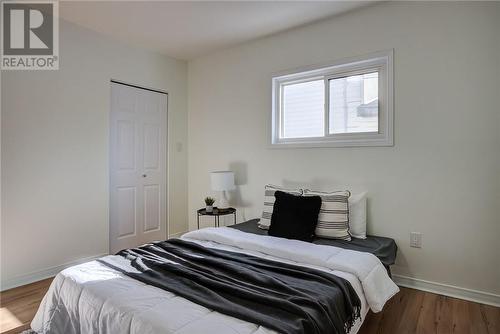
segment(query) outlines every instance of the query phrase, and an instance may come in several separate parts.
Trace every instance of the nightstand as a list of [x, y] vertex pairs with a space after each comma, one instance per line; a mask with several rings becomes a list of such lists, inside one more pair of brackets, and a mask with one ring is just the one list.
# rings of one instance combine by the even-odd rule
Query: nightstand
[[236, 210], [235, 208], [231, 208], [223, 209], [213, 208], [213, 212], [207, 212], [205, 208], [204, 208], [197, 210], [197, 216], [198, 230], [200, 227], [200, 217], [203, 216], [213, 216], [214, 218], [214, 227], [219, 227], [220, 225], [220, 216], [230, 215], [234, 215], [234, 224], [236, 224]]

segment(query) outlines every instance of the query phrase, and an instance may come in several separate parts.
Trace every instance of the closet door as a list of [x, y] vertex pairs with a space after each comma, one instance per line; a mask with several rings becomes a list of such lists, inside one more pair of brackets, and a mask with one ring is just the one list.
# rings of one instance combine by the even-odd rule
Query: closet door
[[122, 249], [134, 247], [156, 240], [163, 240], [167, 238], [167, 184], [167, 94], [113, 82], [111, 87], [110, 146], [110, 215], [109, 219], [110, 229], [110, 253], [113, 254]]

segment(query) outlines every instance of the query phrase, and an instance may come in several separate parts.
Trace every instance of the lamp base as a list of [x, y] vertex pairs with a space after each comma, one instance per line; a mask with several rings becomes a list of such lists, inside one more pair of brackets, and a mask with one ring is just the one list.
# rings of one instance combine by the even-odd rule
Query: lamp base
[[229, 204], [228, 199], [226, 193], [226, 191], [222, 191], [219, 198], [217, 208], [220, 209], [225, 209], [229, 208]]

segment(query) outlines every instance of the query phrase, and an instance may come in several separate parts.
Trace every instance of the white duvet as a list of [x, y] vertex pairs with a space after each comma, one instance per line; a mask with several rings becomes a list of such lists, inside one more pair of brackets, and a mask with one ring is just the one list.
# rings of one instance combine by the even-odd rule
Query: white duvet
[[[150, 286], [126, 276], [96, 261], [86, 263], [69, 268], [56, 275], [31, 324], [32, 329], [39, 333], [135, 333], [139, 334], [158, 333], [170, 333], [181, 334], [186, 333], [251, 334], [275, 333], [261, 326], [218, 313], [161, 289]], [[330, 246], [319, 245], [293, 240], [251, 234], [228, 228], [208, 228], [184, 234], [183, 239], [195, 242], [208, 247], [239, 252], [288, 263], [292, 263], [325, 271], [346, 279], [350, 282], [362, 302], [362, 319], [358, 319], [350, 333], [358, 331], [369, 308], [375, 312], [380, 311], [387, 300], [400, 290], [391, 280], [379, 260], [372, 254], [347, 250]], [[124, 258], [112, 255], [106, 257], [108, 261], [127, 262]]]

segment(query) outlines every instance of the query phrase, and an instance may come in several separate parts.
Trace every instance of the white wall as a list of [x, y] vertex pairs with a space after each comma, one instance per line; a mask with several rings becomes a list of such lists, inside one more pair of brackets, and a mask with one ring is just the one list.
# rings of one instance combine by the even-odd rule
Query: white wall
[[108, 253], [108, 121], [110, 104], [110, 78], [167, 91], [169, 95], [168, 116], [169, 164], [169, 205], [170, 235], [187, 230], [187, 63], [126, 46], [74, 25], [62, 22], [60, 29], [60, 71], [4, 71], [1, 78], [2, 88], [2, 205], [1, 274], [2, 286], [8, 286], [45, 273], [50, 274], [52, 268], [80, 259]]
[[[500, 84], [500, 3], [392, 3], [375, 5], [328, 20], [218, 52], [189, 62], [189, 121], [189, 217], [191, 230], [196, 226], [195, 210], [203, 205], [203, 197], [210, 193], [208, 171], [229, 168], [235, 170], [240, 184], [234, 203], [239, 207], [239, 221], [259, 216], [263, 199], [263, 186], [267, 183], [309, 186], [315, 188], [369, 190], [369, 233], [394, 238], [400, 248], [395, 273], [427, 280], [500, 294], [500, 214], [500, 112], [499, 108]], [[271, 74], [284, 70], [364, 54], [391, 48], [395, 49], [395, 147], [370, 148], [274, 149], [267, 147], [270, 141], [269, 126], [271, 107]], [[423, 249], [409, 248], [410, 231], [423, 232]]]

